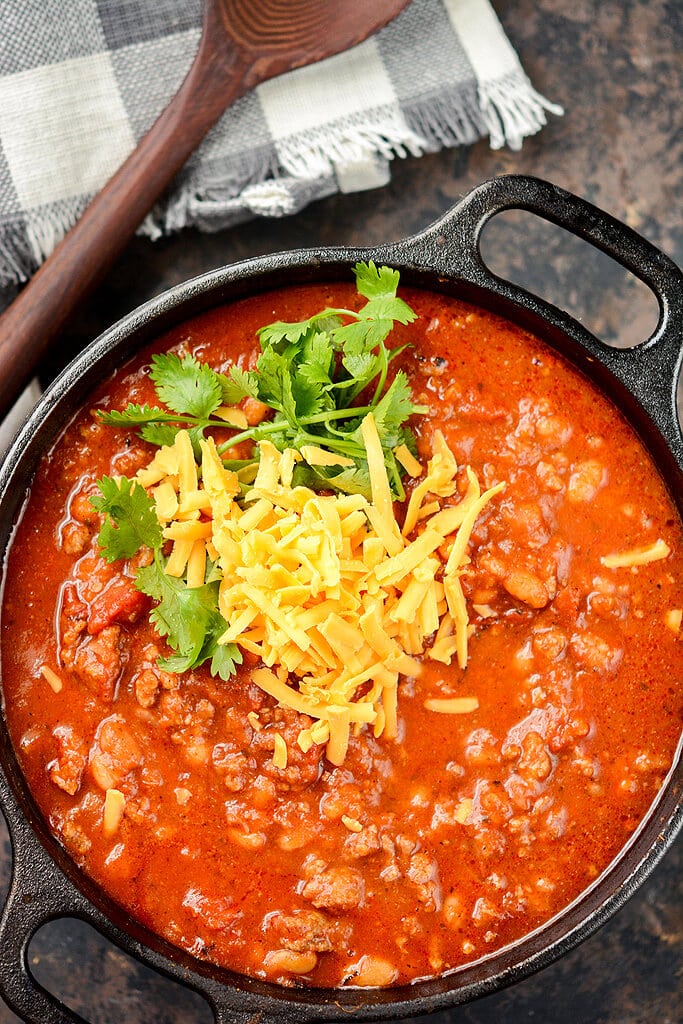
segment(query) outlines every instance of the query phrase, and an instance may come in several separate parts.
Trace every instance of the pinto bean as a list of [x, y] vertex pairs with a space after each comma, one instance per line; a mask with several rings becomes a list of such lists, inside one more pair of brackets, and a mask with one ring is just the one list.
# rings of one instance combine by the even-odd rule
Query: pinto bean
[[80, 644], [74, 657], [73, 664], [74, 671], [84, 683], [96, 692], [102, 701], [109, 703], [114, 699], [115, 690], [122, 668], [122, 662], [120, 646], [120, 626], [114, 625], [105, 628], [97, 635]]
[[299, 953], [286, 949], [280, 949], [267, 952], [263, 962], [267, 971], [274, 973], [282, 972], [300, 975], [308, 974], [316, 967], [318, 957], [313, 951]]
[[92, 486], [86, 490], [82, 490], [73, 497], [71, 501], [69, 510], [72, 518], [81, 524], [85, 524], [93, 526], [97, 524], [99, 520], [99, 514], [93, 507], [90, 502], [90, 498], [97, 492]]
[[262, 422], [269, 410], [268, 406], [258, 400], [248, 397], [243, 404], [243, 409], [249, 426], [255, 426]]
[[567, 488], [567, 499], [573, 503], [583, 503], [592, 501], [606, 482], [607, 476], [604, 466], [598, 460], [587, 460], [574, 465]]
[[119, 788], [129, 771], [143, 763], [143, 753], [135, 737], [119, 716], [112, 716], [102, 721], [98, 729], [95, 742], [90, 751], [90, 769], [96, 783], [102, 789]]
[[466, 920], [466, 912], [461, 897], [456, 893], [451, 893], [444, 899], [442, 911], [445, 922], [448, 928], [452, 930], [458, 930], [462, 928]]
[[348, 984], [360, 987], [385, 987], [392, 984], [398, 976], [398, 969], [389, 961], [374, 955], [367, 954], [360, 959], [349, 979]]
[[533, 608], [539, 609], [545, 607], [551, 599], [546, 586], [535, 574], [523, 569], [518, 569], [510, 572], [504, 578], [503, 585], [510, 595], [514, 597]]
[[532, 730], [526, 734], [522, 742], [522, 754], [519, 761], [518, 768], [519, 772], [523, 777], [535, 779], [541, 781], [546, 779], [552, 770], [552, 762], [546, 749], [544, 741], [540, 734]]

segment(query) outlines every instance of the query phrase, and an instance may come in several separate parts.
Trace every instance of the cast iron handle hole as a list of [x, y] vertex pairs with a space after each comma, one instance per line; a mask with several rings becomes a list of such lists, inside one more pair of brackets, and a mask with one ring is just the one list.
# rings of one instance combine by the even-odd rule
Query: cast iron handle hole
[[656, 328], [659, 314], [658, 303], [651, 289], [612, 258], [567, 230], [525, 210], [506, 210], [491, 218], [483, 228], [481, 240], [481, 255], [487, 267], [500, 277], [524, 288], [569, 313], [602, 341], [617, 348], [630, 348], [648, 339]]
[[9, 888], [12, 862], [12, 856], [8, 828], [2, 812], [0, 812], [0, 908], [2, 908], [5, 904]]
[[214, 1015], [204, 998], [197, 993], [143, 965], [112, 944], [95, 929], [81, 920], [66, 917], [51, 921], [40, 927], [30, 942], [28, 950], [28, 965], [35, 980], [57, 998], [92, 1024], [120, 1024], [124, 1021], [140, 1020], [150, 1024], [214, 1024]]

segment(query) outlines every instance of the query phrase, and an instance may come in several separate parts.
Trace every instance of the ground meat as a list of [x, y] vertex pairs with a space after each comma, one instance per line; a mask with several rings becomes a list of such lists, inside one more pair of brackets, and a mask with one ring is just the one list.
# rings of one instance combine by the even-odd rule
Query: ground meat
[[229, 896], [209, 896], [195, 888], [190, 888], [186, 893], [181, 905], [201, 920], [203, 925], [211, 931], [219, 931], [230, 928], [234, 925], [235, 920], [240, 914], [239, 908]]
[[87, 606], [80, 598], [75, 584], [71, 582], [64, 585], [61, 594], [59, 625], [60, 655], [62, 663], [67, 667], [72, 667], [76, 648], [82, 633], [85, 629], [88, 615]]
[[525, 778], [543, 780], [547, 778], [552, 769], [552, 763], [549, 756], [542, 738], [538, 733], [532, 730], [524, 738], [522, 745], [522, 754], [518, 766], [519, 773]]
[[[305, 754], [296, 742], [300, 732], [313, 724], [309, 717], [287, 708], [263, 708], [259, 713], [260, 722], [266, 727], [254, 733], [251, 743], [251, 752], [259, 761], [259, 771], [271, 778], [278, 791], [285, 792], [304, 789], [317, 781], [322, 771], [324, 748], [314, 744]], [[281, 735], [287, 747], [287, 766], [283, 769], [276, 768], [272, 760], [276, 732]]]
[[83, 855], [89, 851], [92, 845], [91, 841], [87, 836], [84, 830], [67, 816], [64, 821], [62, 829], [62, 838], [66, 847], [73, 853]]
[[80, 786], [82, 775], [87, 762], [87, 747], [82, 738], [76, 734], [71, 726], [63, 725], [56, 727], [53, 731], [53, 735], [57, 741], [59, 750], [57, 758], [48, 765], [48, 772], [52, 782], [71, 796], [75, 795]]
[[427, 910], [438, 910], [441, 905], [441, 895], [438, 880], [438, 870], [436, 862], [424, 851], [418, 851], [410, 856], [410, 863], [407, 874], [410, 879], [416, 887], [418, 900], [423, 904]]
[[300, 893], [316, 907], [328, 909], [334, 912], [347, 911], [362, 906], [364, 902], [365, 890], [363, 877], [361, 873], [353, 868], [341, 866], [336, 866], [327, 868], [307, 881]]
[[105, 628], [97, 635], [79, 645], [73, 659], [73, 669], [79, 678], [94, 691], [103, 702], [110, 703], [114, 698], [116, 685], [122, 669], [122, 661], [120, 643], [121, 627], [114, 625]]
[[156, 700], [159, 684], [158, 674], [153, 669], [145, 669], [134, 678], [133, 683], [136, 698], [141, 707], [145, 708], [149, 708], [153, 706]]
[[234, 750], [229, 744], [220, 743], [213, 747], [211, 758], [214, 768], [222, 775], [224, 783], [231, 792], [239, 792], [245, 787], [250, 777], [253, 777], [255, 770], [255, 760], [248, 758], [243, 752]]
[[277, 912], [264, 918], [264, 928], [275, 937], [281, 946], [298, 953], [311, 952], [330, 952], [344, 945], [349, 931], [341, 922], [332, 920], [317, 911], [301, 910], [288, 915]]
[[65, 553], [73, 556], [77, 556], [83, 554], [89, 545], [91, 540], [91, 532], [89, 526], [73, 521], [69, 521], [62, 527], [60, 540], [62, 549]]
[[380, 843], [378, 830], [376, 825], [372, 824], [363, 828], [359, 833], [350, 833], [346, 839], [344, 845], [344, 850], [347, 856], [354, 859], [364, 858], [380, 850]]

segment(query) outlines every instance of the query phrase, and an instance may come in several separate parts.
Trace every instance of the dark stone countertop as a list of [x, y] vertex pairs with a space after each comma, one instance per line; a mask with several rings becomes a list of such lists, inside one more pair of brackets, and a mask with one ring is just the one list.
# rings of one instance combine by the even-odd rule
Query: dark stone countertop
[[[427, 225], [474, 184], [500, 173], [525, 172], [545, 177], [586, 197], [638, 230], [681, 264], [683, 260], [681, 54], [683, 50], [683, 7], [673, 0], [493, 0], [509, 36], [536, 87], [567, 110], [517, 152], [490, 150], [487, 143], [394, 163], [391, 184], [376, 192], [331, 197], [286, 220], [256, 221], [210, 237], [191, 232], [153, 244], [138, 238], [73, 324], [67, 342], [46, 374], [133, 306], [178, 281], [222, 264], [272, 251], [319, 244], [368, 244], [397, 238]], [[471, 1005], [428, 1018], [435, 1024], [485, 1024], [532, 1021], [560, 1024], [672, 1024], [683, 1019], [683, 916], [681, 894], [681, 845], [680, 841], [628, 904], [598, 933], [542, 973]], [[650, 294], [611, 262], [560, 231], [525, 215], [504, 215], [487, 230], [486, 253], [496, 268], [570, 310], [606, 340], [631, 343], [646, 338], [656, 316]], [[65, 920], [46, 926], [31, 945], [28, 958], [38, 979], [93, 1023], [209, 1024], [213, 1017], [205, 1001], [135, 963], [81, 923]], [[0, 817], [0, 896], [6, 889], [12, 856]], [[0, 1001], [0, 1024], [18, 1020]]]

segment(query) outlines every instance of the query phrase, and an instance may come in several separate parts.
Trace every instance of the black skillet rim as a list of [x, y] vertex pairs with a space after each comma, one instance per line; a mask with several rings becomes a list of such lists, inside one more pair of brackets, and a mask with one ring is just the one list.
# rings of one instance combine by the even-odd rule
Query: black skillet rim
[[[508, 317], [564, 353], [619, 404], [658, 462], [679, 508], [683, 513], [683, 448], [672, 399], [681, 358], [671, 327], [683, 310], [681, 275], [669, 260], [633, 232], [583, 201], [539, 180], [512, 176], [484, 183], [435, 224], [416, 237], [374, 249], [331, 249], [278, 254], [223, 268], [176, 287], [145, 304], [112, 328], [72, 363], [44, 397], [13, 446], [0, 473], [2, 505], [11, 504], [13, 485], [23, 492], [38, 459], [71, 416], [95, 382], [148, 340], [205, 308], [287, 283], [348, 277], [348, 267], [360, 258], [388, 262], [402, 270], [402, 282], [452, 294]], [[537, 931], [505, 949], [442, 978], [388, 990], [291, 990], [249, 979], [195, 960], [137, 925], [85, 877], [47, 831], [21, 776], [2, 721], [0, 728], [0, 793], [10, 827], [15, 857], [15, 875], [5, 916], [5, 934], [10, 936], [12, 925], [25, 932], [0, 959], [0, 984], [15, 1005], [46, 1023], [80, 1019], [25, 978], [27, 968], [11, 956], [23, 956], [31, 934], [51, 917], [83, 916], [135, 957], [206, 995], [220, 1021], [264, 1020], [380, 1020], [443, 1009], [494, 991], [547, 965], [596, 930], [644, 880], [673, 841], [683, 819], [680, 749], [667, 781], [635, 835], [601, 877], [570, 906]], [[563, 312], [491, 275], [479, 257], [478, 235], [489, 216], [508, 208], [531, 209], [595, 243], [652, 286], [660, 305], [660, 323], [654, 336], [640, 347], [615, 355]], [[665, 387], [649, 395], [643, 384], [645, 372], [664, 378]], [[3, 546], [12, 528], [2, 523], [0, 537]]]

